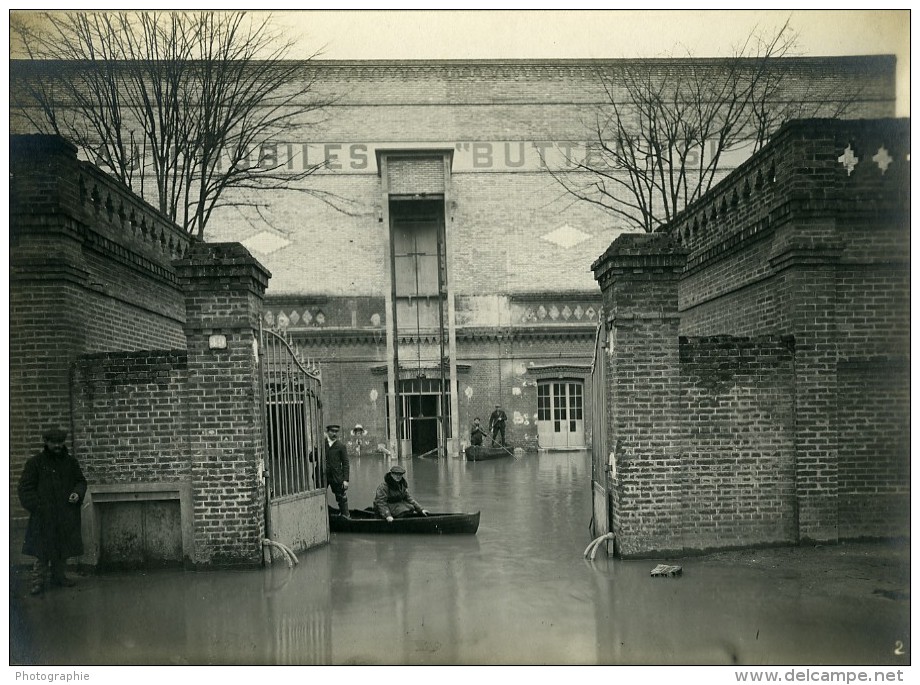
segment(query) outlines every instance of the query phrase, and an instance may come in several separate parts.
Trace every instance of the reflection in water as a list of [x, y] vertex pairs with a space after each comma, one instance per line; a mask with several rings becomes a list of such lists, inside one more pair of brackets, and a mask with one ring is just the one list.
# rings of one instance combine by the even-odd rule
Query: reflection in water
[[[590, 539], [590, 460], [585, 452], [558, 452], [481, 462], [417, 459], [404, 461], [412, 493], [427, 510], [483, 512], [477, 536], [374, 536], [334, 534], [330, 545], [306, 553], [292, 570], [282, 563], [263, 570], [190, 573], [171, 571], [85, 577], [74, 590], [55, 590], [39, 598], [29, 598], [24, 584], [11, 595], [11, 663], [36, 664], [565, 664], [900, 663], [889, 646], [909, 636], [909, 603], [871, 594], [845, 604], [815, 590], [814, 579], [794, 571], [772, 572], [687, 558], [680, 579], [652, 579], [648, 570], [661, 560], [584, 559], [582, 553]], [[353, 460], [349, 499], [355, 507], [370, 506], [375, 488], [392, 462], [370, 454]]]

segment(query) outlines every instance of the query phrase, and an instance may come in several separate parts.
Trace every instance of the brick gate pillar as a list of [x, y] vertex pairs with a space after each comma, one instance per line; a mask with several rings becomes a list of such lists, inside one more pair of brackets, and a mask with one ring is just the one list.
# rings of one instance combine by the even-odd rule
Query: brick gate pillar
[[795, 432], [796, 450], [795, 483], [799, 542], [837, 542], [839, 534], [839, 440], [837, 418], [838, 383], [837, 266], [840, 261], [842, 248], [835, 235], [835, 220], [831, 218], [802, 216], [785, 227], [775, 240], [770, 262], [777, 275], [776, 298], [781, 305], [786, 326], [795, 336], [795, 401], [796, 413]]
[[185, 258], [174, 262], [185, 295], [187, 323], [188, 379], [184, 399], [189, 435], [195, 538], [195, 564], [203, 566], [246, 566], [261, 564], [264, 525], [263, 492], [260, 461], [263, 457], [262, 408], [258, 361], [258, 328], [263, 299], [270, 273], [239, 243], [194, 243]]
[[607, 444], [613, 447], [615, 461], [612, 498], [612, 530], [617, 536], [616, 548], [621, 556], [641, 556], [680, 549], [681, 494], [682, 484], [680, 418], [678, 412], [680, 387], [678, 323], [678, 283], [687, 252], [673, 244], [667, 234], [625, 234], [618, 237], [592, 267], [602, 291], [608, 332], [607, 365]]

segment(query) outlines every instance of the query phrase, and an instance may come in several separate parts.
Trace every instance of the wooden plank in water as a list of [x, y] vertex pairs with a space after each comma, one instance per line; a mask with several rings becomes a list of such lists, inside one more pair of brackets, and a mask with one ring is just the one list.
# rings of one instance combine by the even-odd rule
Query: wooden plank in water
[[651, 577], [673, 577], [682, 575], [682, 567], [675, 565], [658, 564], [651, 572]]

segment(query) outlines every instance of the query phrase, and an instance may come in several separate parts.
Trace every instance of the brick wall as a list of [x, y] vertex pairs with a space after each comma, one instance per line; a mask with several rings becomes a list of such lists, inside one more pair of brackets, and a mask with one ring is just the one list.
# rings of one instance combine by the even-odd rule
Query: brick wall
[[[93, 166], [77, 161], [75, 148], [57, 138], [46, 136], [12, 136], [10, 142], [10, 511], [13, 521], [12, 538], [17, 538], [25, 519], [14, 490], [25, 459], [41, 447], [41, 430], [52, 423], [74, 430], [70, 415], [70, 364], [81, 355], [92, 352], [184, 347], [184, 305], [170, 261], [187, 249], [188, 236]], [[77, 458], [85, 456], [73, 442]]]
[[73, 442], [87, 480], [94, 485], [189, 480], [186, 407], [183, 396], [188, 370], [185, 350], [169, 351], [113, 352], [83, 356], [73, 364], [72, 378]]
[[681, 465], [680, 378], [679, 373], [678, 318], [676, 314], [678, 280], [686, 258], [686, 251], [675, 246], [665, 234], [626, 234], [617, 239], [592, 266], [603, 292], [608, 331], [607, 379], [607, 441], [614, 445], [615, 463], [613, 529], [619, 553], [626, 556], [681, 550], [681, 536], [674, 533], [680, 526], [684, 485]]
[[[692, 249], [680, 291], [681, 332], [690, 335], [793, 335], [796, 339], [798, 492], [801, 535], [804, 540], [879, 535], [887, 523], [888, 535], [904, 534], [905, 522], [893, 512], [902, 511], [908, 487], [909, 452], [906, 443], [908, 375], [897, 371], [909, 364], [909, 174], [907, 122], [898, 120], [854, 121], [808, 120], [789, 125], [756, 157], [738, 169], [670, 227], [675, 235]], [[865, 369], [881, 369], [889, 391], [885, 398], [853, 392], [858, 377], [874, 388], [878, 378]], [[860, 455], [869, 442], [878, 458], [869, 463]]]
[[685, 448], [681, 463], [683, 514], [679, 528], [683, 547], [699, 550], [758, 544], [793, 543], [797, 541], [795, 450], [795, 370], [794, 341], [790, 338], [733, 338], [725, 335], [706, 338], [680, 338], [681, 411]]
[[[195, 562], [205, 566], [251, 566], [261, 562], [264, 533], [264, 491], [260, 469], [264, 455], [262, 390], [258, 365], [258, 330], [262, 299], [270, 274], [240, 245], [196, 243], [176, 266], [185, 296], [187, 352], [190, 371], [183, 400], [188, 409], [189, 452], [195, 527]], [[226, 347], [211, 347], [211, 335], [224, 335]]]
[[[185, 560], [196, 566], [261, 564], [264, 521], [262, 394], [256, 342], [268, 274], [240, 244], [205, 245], [191, 242], [187, 235], [98, 169], [77, 160], [74, 148], [56, 137], [15, 135], [11, 140], [11, 488], [15, 488], [24, 459], [40, 447], [41, 430], [53, 422], [68, 427], [74, 455], [81, 461], [90, 486], [84, 520], [85, 563], [100, 561], [100, 529], [107, 519], [99, 505], [121, 502], [177, 500]], [[12, 502], [11, 544], [14, 550], [21, 540], [22, 511]], [[212, 347], [208, 341], [213, 334], [224, 335], [227, 347]]]
[[[638, 460], [630, 452], [630, 388], [662, 379], [662, 349], [672, 341], [648, 340], [644, 350], [630, 346], [631, 337], [668, 311], [666, 301], [652, 297], [671, 286], [666, 268], [643, 290], [617, 287], [630, 277], [611, 266], [625, 259], [630, 245], [619, 238], [594, 266], [604, 294], [613, 352], [608, 359], [608, 435], [615, 443], [618, 484], [611, 496], [620, 552], [650, 551], [668, 543], [693, 549], [777, 542], [834, 541], [844, 538], [899, 536], [909, 534], [909, 259], [909, 173], [907, 121], [860, 121], [808, 120], [787, 125], [759, 155], [746, 162], [666, 229], [688, 254], [675, 303], [682, 335], [691, 336], [681, 350], [682, 401], [678, 411], [683, 425], [684, 457], [681, 463], [666, 463], [653, 445], [643, 446]], [[669, 515], [667, 499], [676, 488], [685, 499], [683, 537], [648, 534]], [[639, 310], [631, 328], [619, 324], [620, 310]], [[635, 410], [651, 425], [659, 408]], [[645, 459], [655, 466], [642, 472], [634, 467]], [[654, 255], [668, 256], [670, 247], [659, 244]], [[663, 499], [648, 507], [649, 491]]]

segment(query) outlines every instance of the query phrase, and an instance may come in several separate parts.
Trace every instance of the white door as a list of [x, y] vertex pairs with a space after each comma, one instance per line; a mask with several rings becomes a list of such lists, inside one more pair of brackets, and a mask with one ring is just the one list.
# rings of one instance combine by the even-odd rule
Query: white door
[[575, 380], [545, 380], [538, 383], [538, 418], [537, 425], [539, 446], [546, 449], [583, 448], [585, 443], [584, 439], [583, 382]]

